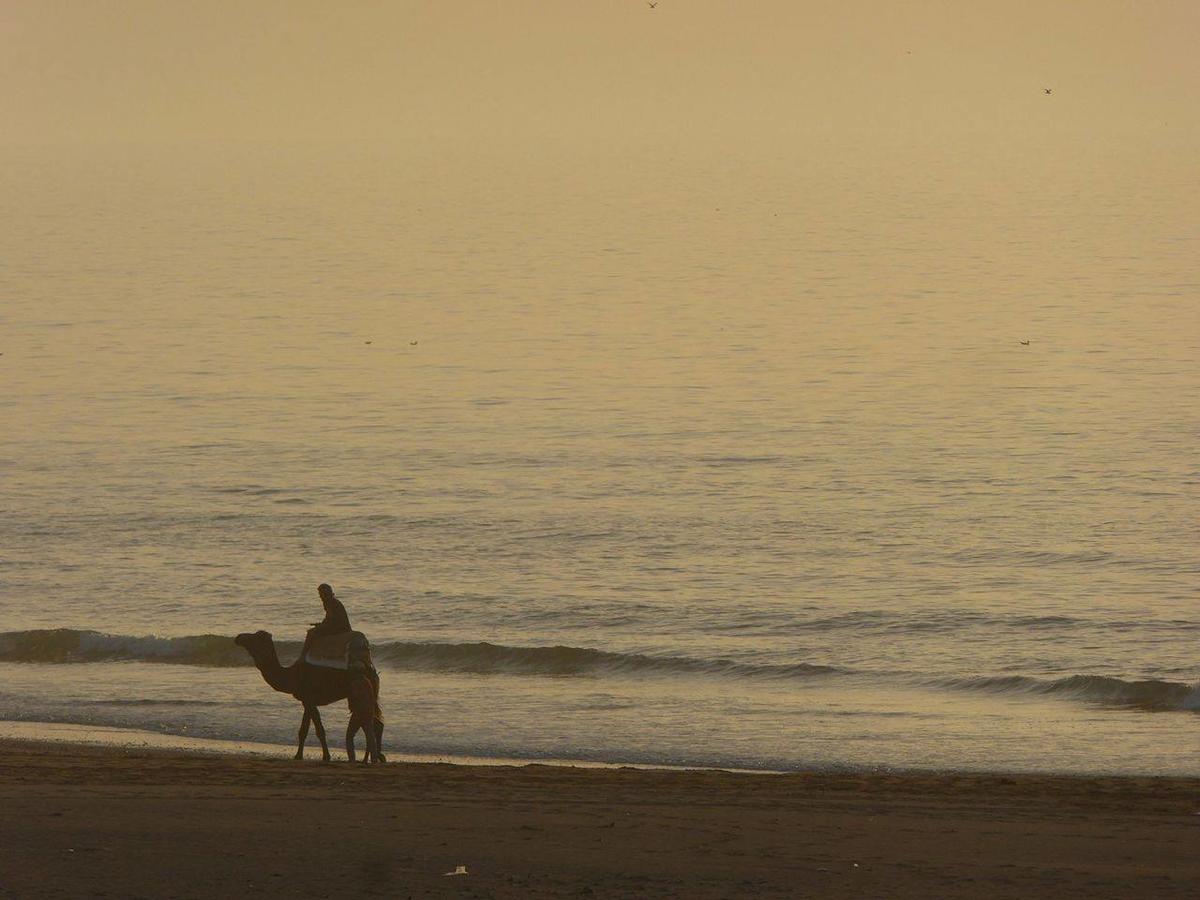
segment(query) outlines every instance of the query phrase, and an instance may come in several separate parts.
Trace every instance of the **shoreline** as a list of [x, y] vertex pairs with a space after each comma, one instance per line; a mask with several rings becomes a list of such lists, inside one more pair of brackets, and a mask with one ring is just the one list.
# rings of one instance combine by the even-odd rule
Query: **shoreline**
[[[0, 896], [331, 896], [349, 893], [369, 896], [539, 898], [570, 896], [715, 898], [720, 897], [1193, 897], [1200, 893], [1200, 779], [1172, 777], [806, 772], [771, 776], [718, 771], [397, 762], [381, 767], [175, 750], [0, 739], [0, 843]], [[461, 864], [469, 868], [466, 878], [444, 877]]]
[[[686, 778], [724, 777], [769, 782], [801, 782], [833, 789], [840, 785], [869, 783], [899, 787], [903, 785], [948, 784], [975, 792], [1002, 791], [1035, 783], [1043, 786], [1058, 785], [1062, 794], [1073, 790], [1109, 795], [1136, 791], [1142, 798], [1163, 794], [1149, 789], [1158, 784], [1168, 794], [1191, 790], [1195, 799], [1194, 815], [1200, 820], [1200, 776], [1154, 774], [1025, 772], [876, 768], [817, 768], [793, 771], [778, 771], [561, 760], [389, 753], [386, 766], [365, 766], [360, 759], [352, 763], [336, 752], [328, 764], [320, 760], [319, 749], [310, 746], [304, 760], [294, 760], [290, 746], [184, 738], [197, 746], [175, 743], [175, 736], [125, 729], [104, 729], [126, 735], [166, 738], [162, 743], [83, 741], [20, 736], [3, 733], [10, 720], [0, 720], [0, 754], [7, 749], [58, 756], [79, 755], [94, 758], [203, 761], [217, 767], [224, 761], [240, 772], [243, 764], [284, 765], [303, 771], [304, 766], [320, 771], [347, 770], [380, 773], [393, 769], [417, 770], [435, 768], [468, 772], [538, 770], [602, 776], [609, 773]], [[4, 787], [4, 766], [0, 764], [0, 788]], [[232, 744], [231, 749], [206, 746]]]
[[[1108, 771], [1083, 772], [1040, 769], [907, 768], [887, 765], [816, 765], [793, 769], [750, 768], [735, 766], [695, 766], [637, 761], [610, 761], [549, 757], [493, 756], [447, 753], [411, 753], [384, 746], [390, 763], [419, 764], [442, 764], [467, 767], [508, 767], [541, 766], [573, 769], [662, 771], [667, 772], [709, 772], [778, 777], [819, 775], [980, 778], [1031, 778], [1125, 780], [1157, 779], [1200, 782], [1200, 774]], [[83, 747], [156, 750], [208, 756], [292, 760], [295, 745], [188, 736], [123, 727], [72, 723], [0, 719], [0, 741]], [[344, 744], [337, 733], [329, 741], [332, 763], [346, 762]], [[320, 747], [312, 735], [305, 746], [305, 761], [320, 762]], [[362, 753], [361, 737], [356, 745]]]
[[[10, 741], [24, 743], [122, 749], [143, 749], [192, 755], [246, 757], [292, 760], [295, 745], [194, 737], [111, 726], [0, 719], [0, 743]], [[709, 771], [756, 775], [786, 775], [791, 773], [780, 770], [690, 766], [619, 761], [615, 762], [560, 758], [536, 758], [450, 754], [407, 753], [384, 747], [389, 763], [422, 764], [442, 764], [473, 767], [490, 766], [518, 767], [532, 765], [566, 768], [612, 770], [628, 769], [684, 772]], [[335, 737], [329, 743], [333, 763], [346, 762], [344, 745]], [[305, 749], [305, 760], [320, 762], [320, 747], [311, 735]], [[357, 743], [361, 756], [361, 736]], [[50, 731], [54, 736], [39, 734]]]

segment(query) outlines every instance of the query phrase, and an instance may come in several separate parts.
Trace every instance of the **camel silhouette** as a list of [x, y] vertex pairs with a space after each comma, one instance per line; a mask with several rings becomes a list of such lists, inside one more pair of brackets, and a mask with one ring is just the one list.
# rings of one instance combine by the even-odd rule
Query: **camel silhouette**
[[[302, 759], [310, 724], [314, 727], [322, 749], [323, 762], [331, 759], [319, 707], [348, 698], [352, 679], [347, 671], [319, 666], [305, 665], [298, 659], [287, 667], [281, 666], [271, 633], [261, 630], [256, 632], [238, 634], [233, 641], [249, 653], [265, 682], [275, 690], [292, 696], [303, 704], [304, 712], [298, 735], [298, 745], [294, 759]], [[346, 735], [348, 759], [355, 761], [353, 737], [362, 723], [358, 717], [352, 716]], [[374, 748], [382, 747], [383, 722], [377, 717], [374, 722]], [[377, 760], [382, 762], [386, 759], [380, 753]], [[372, 742], [368, 736], [367, 747], [371, 748]]]

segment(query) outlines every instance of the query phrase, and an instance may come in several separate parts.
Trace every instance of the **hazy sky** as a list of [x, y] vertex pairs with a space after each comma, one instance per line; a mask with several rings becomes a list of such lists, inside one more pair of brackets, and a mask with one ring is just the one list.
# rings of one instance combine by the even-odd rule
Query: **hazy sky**
[[932, 0], [757, 0], [664, 0], [652, 11], [643, 0], [425, 0], [331, 3], [321, 0], [207, 0], [199, 3], [141, 0], [0, 0], [0, 115], [6, 140], [347, 138], [452, 140], [482, 135], [519, 140], [576, 136], [593, 140], [682, 135], [764, 140], [782, 133], [822, 129], [921, 134], [963, 129], [1008, 132], [1031, 128], [1109, 131], [1160, 129], [1192, 130], [1200, 99], [1200, 4], [1194, 0]]

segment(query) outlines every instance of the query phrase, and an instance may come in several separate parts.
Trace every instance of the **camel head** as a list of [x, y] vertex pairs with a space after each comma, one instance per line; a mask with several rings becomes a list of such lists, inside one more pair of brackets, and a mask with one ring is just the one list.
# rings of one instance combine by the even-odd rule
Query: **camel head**
[[252, 633], [241, 633], [234, 638], [235, 644], [242, 647], [249, 653], [255, 666], [268, 684], [276, 690], [294, 695], [297, 687], [296, 677], [299, 665], [295, 663], [286, 669], [280, 664], [271, 632], [263, 630]]
[[237, 635], [234, 640], [235, 644], [244, 648], [253, 657], [257, 659], [260, 653], [269, 646], [273, 644], [273, 635], [263, 629], [253, 633], [242, 633]]

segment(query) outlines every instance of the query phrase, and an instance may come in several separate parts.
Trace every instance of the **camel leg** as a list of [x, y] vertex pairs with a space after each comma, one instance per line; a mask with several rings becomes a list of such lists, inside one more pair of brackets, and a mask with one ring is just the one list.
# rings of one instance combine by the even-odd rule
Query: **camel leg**
[[329, 762], [331, 757], [326, 738], [326, 734], [318, 707], [311, 707], [311, 713], [317, 736], [320, 742], [322, 749], [322, 758], [324, 762]]
[[352, 716], [347, 726], [346, 739], [346, 745], [348, 761], [352, 763], [356, 761], [356, 755], [354, 741], [355, 735], [358, 729], [358, 725]]
[[310, 725], [311, 715], [309, 707], [305, 706], [304, 713], [298, 736], [298, 747], [294, 759], [299, 760], [303, 760], [304, 750], [304, 746], [307, 738]]

